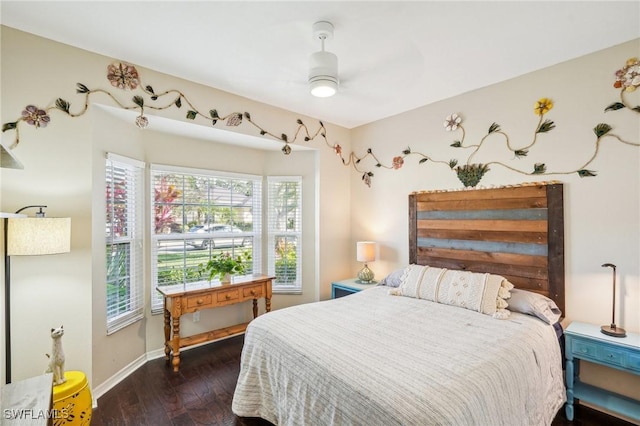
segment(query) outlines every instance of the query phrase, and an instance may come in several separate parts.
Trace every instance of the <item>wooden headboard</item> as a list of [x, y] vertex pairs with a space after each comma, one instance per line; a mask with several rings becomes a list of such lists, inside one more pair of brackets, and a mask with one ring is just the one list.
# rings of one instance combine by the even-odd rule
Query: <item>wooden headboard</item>
[[486, 189], [478, 189], [455, 191], [435, 191], [415, 192], [409, 195], [409, 263], [445, 268], [490, 273], [504, 276], [517, 287], [541, 293], [553, 299], [561, 310], [565, 313], [564, 274], [564, 242], [563, 187], [561, 183], [552, 182]]

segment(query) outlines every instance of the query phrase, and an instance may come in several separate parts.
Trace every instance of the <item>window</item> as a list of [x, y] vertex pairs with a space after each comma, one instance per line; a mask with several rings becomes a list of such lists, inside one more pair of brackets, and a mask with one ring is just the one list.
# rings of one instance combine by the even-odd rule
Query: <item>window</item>
[[302, 259], [301, 255], [302, 211], [302, 177], [268, 177], [268, 264], [269, 274], [275, 276], [273, 287], [273, 292], [290, 293], [301, 293], [302, 289], [301, 270]]
[[106, 273], [107, 335], [112, 333], [142, 318], [144, 309], [143, 264], [143, 254], [142, 237], [143, 233], [142, 206], [143, 195], [142, 174], [145, 163], [108, 153], [106, 163]]
[[[203, 268], [213, 255], [227, 251], [233, 255], [242, 253], [252, 257], [246, 267], [246, 274], [262, 272], [261, 262], [262, 206], [262, 177], [198, 170], [156, 165], [151, 167], [153, 228], [152, 233], [152, 269], [155, 286], [187, 285], [208, 280]], [[154, 289], [152, 297], [152, 311], [159, 312], [162, 308], [162, 296]]]

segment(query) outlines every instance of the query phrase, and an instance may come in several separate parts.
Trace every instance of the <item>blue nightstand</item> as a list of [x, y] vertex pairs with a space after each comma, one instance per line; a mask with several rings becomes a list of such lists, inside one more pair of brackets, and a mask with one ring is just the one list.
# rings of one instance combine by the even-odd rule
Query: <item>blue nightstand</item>
[[358, 279], [354, 279], [350, 279], [332, 282], [331, 293], [331, 298], [333, 299], [346, 296], [360, 291], [366, 289], [376, 286], [378, 281], [374, 281], [370, 284], [366, 284], [360, 283]]
[[628, 333], [626, 337], [622, 338], [611, 337], [601, 333], [600, 326], [577, 322], [572, 322], [565, 331], [566, 373], [567, 400], [566, 409], [566, 417], [570, 422], [574, 417], [574, 399], [582, 400], [602, 407], [630, 418], [640, 421], [640, 401], [602, 389], [580, 381], [579, 372], [579, 361], [583, 360], [631, 373], [640, 376], [640, 334]]

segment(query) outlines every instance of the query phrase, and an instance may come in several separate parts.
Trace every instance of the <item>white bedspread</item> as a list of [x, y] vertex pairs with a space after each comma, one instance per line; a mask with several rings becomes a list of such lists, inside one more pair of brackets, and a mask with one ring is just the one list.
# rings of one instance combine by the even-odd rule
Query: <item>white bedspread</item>
[[232, 411], [239, 416], [260, 417], [280, 425], [480, 425], [484, 426], [549, 425], [565, 400], [560, 351], [554, 329], [535, 318], [513, 312], [508, 320], [500, 320], [469, 310], [406, 297], [388, 295], [386, 287], [374, 287], [347, 297], [288, 308], [263, 315], [252, 321], [246, 332], [239, 377], [233, 400]]

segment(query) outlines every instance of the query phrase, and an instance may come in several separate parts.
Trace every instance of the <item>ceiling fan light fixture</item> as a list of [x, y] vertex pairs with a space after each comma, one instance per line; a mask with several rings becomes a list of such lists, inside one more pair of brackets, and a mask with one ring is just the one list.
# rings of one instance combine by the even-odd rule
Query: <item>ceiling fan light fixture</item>
[[333, 96], [337, 91], [337, 83], [333, 80], [317, 80], [310, 83], [310, 92], [313, 96], [322, 98], [329, 97]]
[[329, 97], [333, 95], [337, 92], [338, 85], [337, 70], [337, 56], [330, 52], [321, 51], [312, 54], [310, 60], [309, 83], [311, 94], [317, 97]]
[[313, 53], [310, 57], [309, 77], [308, 79], [311, 95], [318, 97], [328, 97], [332, 96], [337, 92], [338, 84], [338, 60], [336, 55], [330, 52], [324, 50], [324, 41], [333, 37], [333, 25], [327, 21], [315, 22], [313, 29], [314, 37], [321, 41], [321, 51]]

